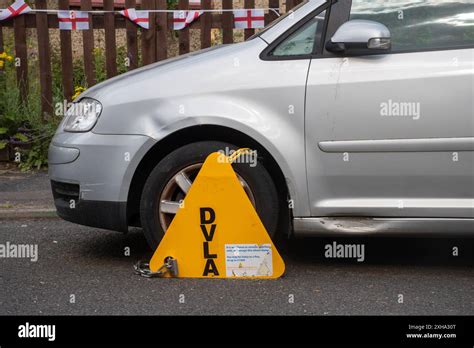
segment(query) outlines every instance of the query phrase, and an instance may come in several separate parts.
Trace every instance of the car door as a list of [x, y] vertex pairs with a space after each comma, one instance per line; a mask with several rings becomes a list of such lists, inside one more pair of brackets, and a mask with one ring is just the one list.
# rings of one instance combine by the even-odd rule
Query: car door
[[[383, 55], [350, 57], [327, 55], [312, 59], [307, 83], [305, 127], [308, 188], [312, 216], [335, 216], [424, 217], [460, 218], [474, 217], [474, 66], [474, 4], [467, 0], [393, 0], [389, 1], [347, 0], [337, 15], [350, 19], [365, 19], [384, 23], [392, 33], [392, 53]], [[337, 12], [331, 9], [331, 17]], [[330, 40], [330, 28], [326, 40]]]

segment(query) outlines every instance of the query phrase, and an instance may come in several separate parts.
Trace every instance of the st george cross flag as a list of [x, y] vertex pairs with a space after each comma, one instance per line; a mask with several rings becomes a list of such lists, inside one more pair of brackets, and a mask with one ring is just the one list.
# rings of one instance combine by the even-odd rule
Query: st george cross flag
[[136, 11], [134, 8], [131, 8], [120, 11], [120, 14], [127, 18], [139, 26], [146, 29], [149, 29], [149, 11]]
[[186, 11], [182, 10], [184, 11], [175, 11], [173, 14], [173, 26], [174, 30], [179, 30], [183, 29], [188, 26], [195, 20], [200, 17], [203, 13], [203, 11]]
[[9, 6], [5, 9], [0, 10], [0, 21], [3, 20], [15, 17], [16, 16], [27, 13], [31, 11], [31, 8], [23, 1], [25, 0], [16, 0], [13, 4]]
[[63, 10], [59, 11], [58, 10], [59, 30], [89, 30], [89, 13], [85, 11], [74, 11]]
[[234, 16], [234, 23], [236, 29], [249, 29], [264, 28], [265, 24], [264, 9], [245, 9], [243, 10], [233, 10]]

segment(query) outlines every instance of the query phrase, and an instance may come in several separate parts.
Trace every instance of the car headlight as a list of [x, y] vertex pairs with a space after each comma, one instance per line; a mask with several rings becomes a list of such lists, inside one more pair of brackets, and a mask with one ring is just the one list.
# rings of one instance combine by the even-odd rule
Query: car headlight
[[95, 125], [101, 113], [102, 109], [101, 103], [93, 99], [85, 98], [80, 101], [72, 105], [67, 111], [65, 115], [67, 118], [64, 126], [64, 130], [68, 132], [86, 132], [91, 130]]

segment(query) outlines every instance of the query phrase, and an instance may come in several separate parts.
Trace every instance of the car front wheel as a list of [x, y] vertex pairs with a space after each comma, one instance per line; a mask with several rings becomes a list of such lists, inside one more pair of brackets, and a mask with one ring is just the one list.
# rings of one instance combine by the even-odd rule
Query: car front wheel
[[[173, 219], [205, 160], [210, 153], [222, 150], [237, 150], [236, 146], [227, 143], [214, 141], [203, 141], [184, 146], [174, 151], [161, 160], [152, 171], [146, 182], [141, 196], [140, 209], [141, 221], [145, 236], [151, 248], [156, 249]], [[256, 166], [251, 166], [247, 163], [234, 163], [233, 167], [242, 186], [261, 219], [272, 239], [276, 234], [279, 211], [277, 191], [270, 175], [264, 166], [258, 162]]]

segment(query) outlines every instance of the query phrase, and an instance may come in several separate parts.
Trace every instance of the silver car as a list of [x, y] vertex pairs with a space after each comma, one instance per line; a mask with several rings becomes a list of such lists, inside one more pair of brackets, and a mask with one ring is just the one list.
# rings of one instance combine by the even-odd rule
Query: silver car
[[87, 90], [67, 113], [52, 142], [49, 155], [51, 182], [58, 214], [66, 220], [85, 225], [126, 232], [130, 226], [141, 226], [151, 247], [156, 247], [175, 215], [207, 155], [218, 150], [229, 152], [246, 146], [257, 151], [256, 163], [236, 163], [234, 167], [242, 185], [271, 235], [345, 235], [403, 233], [474, 234], [474, 5], [472, 0], [310, 0], [245, 42], [231, 45], [223, 45], [150, 65], [106, 81]]

